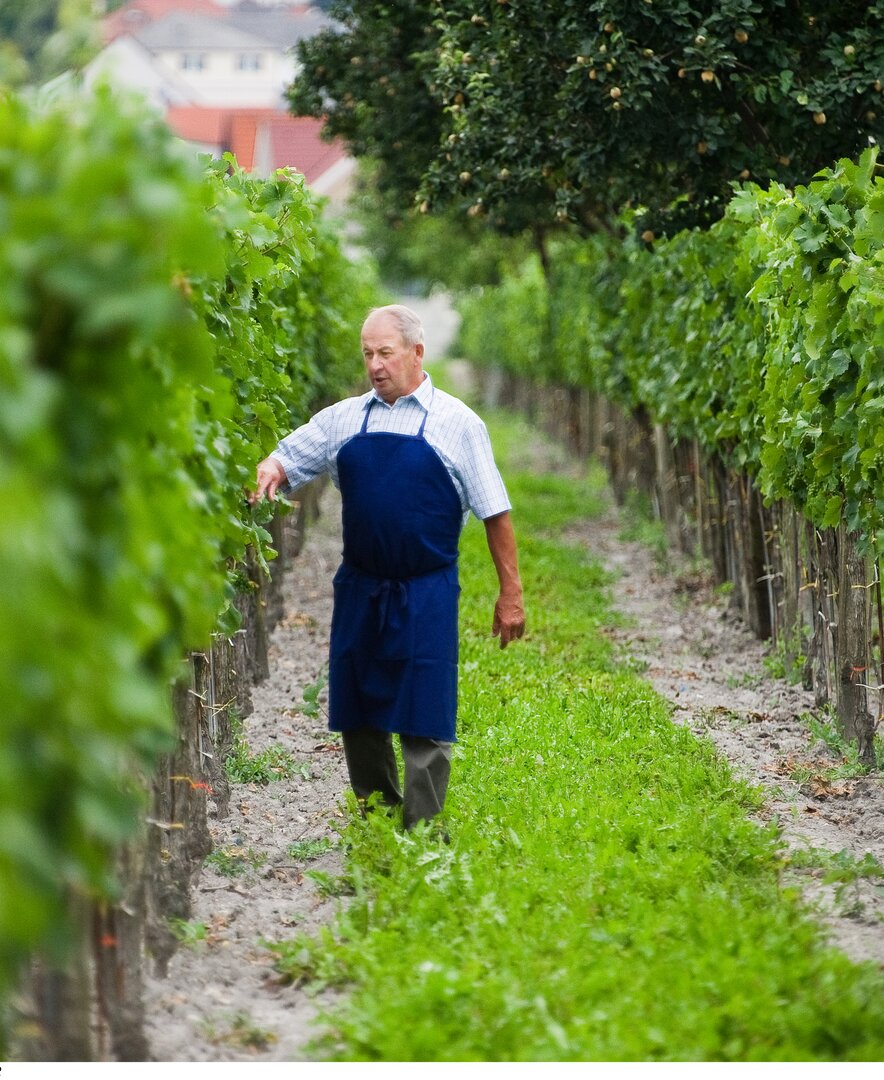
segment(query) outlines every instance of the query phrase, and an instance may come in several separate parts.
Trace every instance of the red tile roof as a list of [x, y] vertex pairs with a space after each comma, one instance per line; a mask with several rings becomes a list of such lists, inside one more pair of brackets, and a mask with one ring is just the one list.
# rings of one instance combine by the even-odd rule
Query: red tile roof
[[278, 168], [291, 167], [304, 174], [307, 184], [314, 182], [333, 165], [346, 156], [345, 146], [339, 139], [329, 144], [321, 139], [322, 120], [298, 117], [272, 109], [221, 108], [190, 106], [174, 106], [167, 109], [166, 122], [181, 139], [217, 148], [217, 152], [231, 151], [243, 169], [250, 172], [255, 166], [255, 149], [259, 128], [264, 136], [269, 136], [269, 160], [262, 160], [263, 170], [269, 173]]
[[258, 121], [276, 116], [278, 111], [271, 109], [245, 109], [191, 106], [174, 106], [167, 110], [166, 121], [178, 137], [189, 141], [213, 146], [220, 152], [232, 151], [243, 169], [250, 170], [253, 164], [255, 135]]
[[307, 117], [277, 116], [268, 121], [273, 162], [272, 168], [292, 167], [303, 173], [308, 186], [347, 154], [342, 140], [327, 142], [321, 138], [323, 121]]

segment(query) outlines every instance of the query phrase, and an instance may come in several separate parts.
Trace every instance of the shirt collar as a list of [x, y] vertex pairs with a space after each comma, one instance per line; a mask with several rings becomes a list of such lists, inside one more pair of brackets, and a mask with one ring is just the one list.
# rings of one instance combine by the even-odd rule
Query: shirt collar
[[[434, 393], [434, 388], [429, 374], [424, 371], [424, 378], [415, 391], [396, 400], [406, 401], [413, 398], [428, 414]], [[378, 401], [385, 403], [374, 387], [369, 394], [366, 407], [370, 407]]]

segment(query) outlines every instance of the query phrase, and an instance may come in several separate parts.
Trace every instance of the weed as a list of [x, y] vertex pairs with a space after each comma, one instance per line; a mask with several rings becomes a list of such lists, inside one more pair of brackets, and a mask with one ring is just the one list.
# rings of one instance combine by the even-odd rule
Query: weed
[[869, 768], [859, 758], [857, 745], [847, 740], [839, 728], [836, 715], [833, 709], [827, 708], [816, 714], [808, 712], [801, 714], [799, 718], [806, 726], [813, 737], [824, 744], [835, 756], [837, 760], [830, 765], [823, 765], [814, 773], [828, 782], [845, 779], [850, 779], [865, 775], [869, 772]]
[[863, 909], [860, 888], [861, 881], [884, 879], [884, 867], [871, 852], [865, 852], [862, 858], [858, 858], [845, 849], [835, 852], [823, 848], [810, 847], [789, 853], [785, 858], [786, 865], [796, 870], [819, 871], [823, 885], [835, 885], [835, 901], [844, 915], [859, 915]]
[[306, 872], [305, 876], [313, 880], [320, 895], [325, 898], [342, 896], [352, 894], [353, 890], [352, 883], [346, 875], [334, 876], [322, 871], [315, 870]]
[[[856, 745], [845, 739], [838, 724], [837, 716], [833, 708], [827, 706], [818, 714], [806, 713], [801, 716], [812, 734], [821, 741], [833, 752], [848, 761], [855, 770], [851, 775], [862, 775], [870, 770], [857, 760], [857, 750]], [[879, 772], [884, 771], [884, 739], [879, 733], [873, 736], [873, 746], [875, 757], [874, 771]]]
[[207, 923], [194, 920], [186, 920], [172, 917], [167, 920], [171, 931], [179, 943], [186, 947], [193, 948], [205, 944], [209, 938], [210, 929]]
[[796, 630], [792, 635], [781, 635], [762, 660], [763, 666], [770, 677], [778, 679], [785, 679], [793, 686], [802, 680], [806, 658], [802, 651], [802, 636], [800, 630]]
[[213, 1044], [223, 1043], [229, 1045], [260, 1051], [268, 1050], [277, 1040], [277, 1035], [271, 1031], [258, 1027], [247, 1013], [239, 1012], [224, 1020], [222, 1027], [217, 1026], [217, 1021], [207, 1020], [203, 1026], [206, 1037]]
[[262, 867], [267, 862], [267, 854], [250, 849], [233, 846], [214, 849], [206, 858], [205, 863], [213, 867], [222, 875], [233, 878], [253, 873]]
[[303, 715], [311, 718], [319, 715], [321, 711], [325, 713], [318, 699], [320, 694], [327, 684], [328, 679], [326, 671], [323, 671], [314, 683], [304, 689], [303, 694], [304, 703], [300, 710]]
[[244, 735], [239, 731], [235, 736], [233, 748], [224, 763], [225, 774], [232, 783], [242, 784], [253, 783], [264, 785], [276, 780], [292, 779], [298, 776], [310, 780], [312, 772], [308, 764], [298, 762], [291, 753], [280, 746], [272, 745], [257, 753], [252, 754]]
[[297, 840], [288, 846], [287, 851], [289, 858], [300, 861], [306, 861], [314, 859], [334, 849], [336, 845], [327, 837]]
[[621, 539], [639, 542], [650, 550], [659, 566], [664, 567], [668, 565], [669, 557], [669, 545], [664, 523], [655, 515], [649, 497], [634, 489], [626, 495], [623, 513], [625, 524], [619, 535]]

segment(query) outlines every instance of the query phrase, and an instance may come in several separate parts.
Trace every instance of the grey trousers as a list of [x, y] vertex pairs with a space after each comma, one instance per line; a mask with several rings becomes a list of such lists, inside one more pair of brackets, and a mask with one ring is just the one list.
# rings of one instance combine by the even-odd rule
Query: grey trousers
[[385, 805], [392, 806], [403, 805], [403, 824], [409, 830], [419, 821], [431, 819], [441, 812], [444, 804], [450, 774], [451, 744], [428, 738], [399, 735], [404, 763], [404, 793], [400, 788], [398, 769], [391, 734], [371, 727], [343, 732], [343, 744], [351, 785], [358, 800], [364, 800], [374, 792], [379, 792]]

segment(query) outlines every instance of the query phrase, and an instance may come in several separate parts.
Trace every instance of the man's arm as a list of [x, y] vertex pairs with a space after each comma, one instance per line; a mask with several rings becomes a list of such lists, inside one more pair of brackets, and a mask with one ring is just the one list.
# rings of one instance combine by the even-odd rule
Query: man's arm
[[484, 519], [488, 547], [498, 576], [500, 589], [494, 612], [492, 635], [500, 637], [501, 648], [505, 648], [510, 642], [523, 636], [525, 628], [525, 618], [521, 583], [518, 570], [517, 547], [509, 511]]
[[333, 406], [321, 411], [308, 422], [280, 440], [274, 452], [258, 464], [256, 489], [248, 498], [253, 504], [265, 495], [272, 500], [279, 490], [296, 490], [328, 469], [328, 424], [334, 408]]

